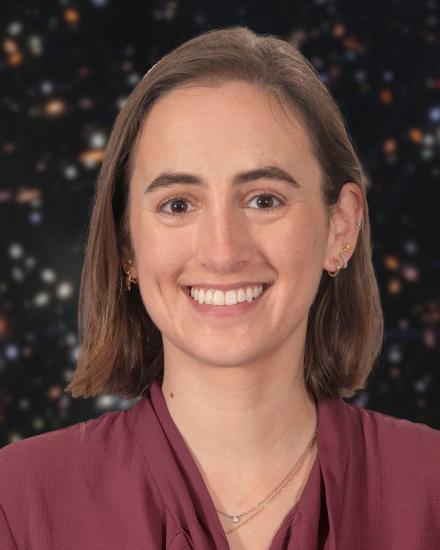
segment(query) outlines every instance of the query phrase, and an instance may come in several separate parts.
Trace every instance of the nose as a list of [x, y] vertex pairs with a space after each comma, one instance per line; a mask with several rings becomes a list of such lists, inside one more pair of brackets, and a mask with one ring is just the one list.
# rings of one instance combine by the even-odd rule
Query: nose
[[255, 243], [246, 217], [240, 208], [224, 204], [217, 207], [199, 218], [200, 223], [197, 229], [197, 255], [198, 262], [210, 271], [228, 273], [237, 270], [241, 264], [249, 263], [255, 251]]

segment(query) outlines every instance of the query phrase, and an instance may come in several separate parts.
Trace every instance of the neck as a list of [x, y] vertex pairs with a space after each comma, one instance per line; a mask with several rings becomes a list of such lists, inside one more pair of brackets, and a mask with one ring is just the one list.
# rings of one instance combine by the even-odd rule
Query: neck
[[278, 356], [255, 363], [237, 367], [221, 367], [197, 363], [185, 356], [178, 358], [165, 354], [164, 375], [162, 389], [170, 414], [201, 470], [210, 477], [229, 476], [228, 481], [235, 480], [245, 485], [247, 481], [252, 484], [259, 475], [267, 479], [268, 465], [275, 479], [279, 479], [289, 470], [305, 449], [315, 429], [317, 412], [314, 399], [306, 390], [303, 375], [303, 355], [295, 362], [279, 353]]

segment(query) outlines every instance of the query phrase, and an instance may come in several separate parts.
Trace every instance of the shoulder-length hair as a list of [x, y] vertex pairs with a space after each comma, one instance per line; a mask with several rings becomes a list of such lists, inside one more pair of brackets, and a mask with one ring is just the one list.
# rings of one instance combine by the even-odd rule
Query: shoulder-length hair
[[348, 267], [332, 278], [323, 270], [316, 296], [309, 312], [304, 361], [304, 377], [307, 389], [317, 399], [353, 396], [356, 391], [363, 389], [380, 351], [383, 335], [383, 317], [378, 287], [373, 266], [369, 218], [366, 194], [369, 184], [350, 138], [341, 112], [310, 62], [289, 42], [271, 35], [258, 35], [246, 27], [236, 26], [206, 32], [187, 41], [166, 55], [148, 71], [132, 92], [116, 118], [106, 149], [93, 200], [80, 288], [78, 311], [79, 353], [77, 367], [66, 389], [74, 397], [87, 397], [104, 393], [130, 398], [140, 397], [157, 377], [163, 376], [163, 350], [161, 334], [145, 310], [137, 284], [130, 292], [124, 292], [123, 245], [132, 250], [128, 219], [128, 197], [134, 151], [141, 126], [148, 112], [157, 100], [172, 90], [185, 86], [218, 86], [235, 80], [250, 83], [277, 100], [299, 118], [307, 134], [323, 175], [321, 186], [323, 200], [330, 213], [337, 202], [341, 188], [345, 182], [355, 182], [362, 191], [364, 199], [364, 216], [357, 244]]

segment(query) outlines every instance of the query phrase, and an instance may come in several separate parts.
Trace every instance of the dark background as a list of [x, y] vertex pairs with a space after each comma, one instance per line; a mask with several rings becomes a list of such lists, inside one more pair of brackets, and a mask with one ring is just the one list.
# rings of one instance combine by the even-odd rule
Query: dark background
[[236, 1], [206, 2], [92, 0], [81, 2], [62, 0], [55, 2], [10, 1], [1, 3], [0, 112], [0, 445], [76, 423], [114, 409], [127, 408], [134, 402], [109, 395], [75, 400], [63, 392], [74, 370], [78, 351], [77, 330], [77, 302], [86, 231], [95, 181], [111, 126], [126, 97], [153, 63], [182, 42], [208, 29], [244, 24], [259, 33], [271, 33], [292, 41], [315, 66], [339, 104], [372, 186], [368, 195], [373, 233], [374, 259], [385, 315], [385, 335], [381, 357], [369, 380], [368, 388], [348, 401], [370, 409], [440, 428], [439, 321], [440, 317], [439, 262], [440, 137], [439, 6], [435, 1], [336, 2], [328, 0], [279, 2]]

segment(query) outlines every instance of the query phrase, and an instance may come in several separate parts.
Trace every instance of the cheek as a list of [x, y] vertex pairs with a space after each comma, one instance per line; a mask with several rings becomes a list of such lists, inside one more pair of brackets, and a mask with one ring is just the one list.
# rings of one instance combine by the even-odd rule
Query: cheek
[[161, 330], [170, 322], [171, 317], [169, 308], [172, 307], [174, 293], [180, 292], [177, 283], [184, 264], [183, 251], [178, 239], [169, 236], [166, 238], [163, 231], [155, 233], [150, 227], [148, 234], [144, 233], [138, 252], [139, 284], [142, 301], [147, 312], [156, 326]]
[[312, 267], [321, 253], [322, 247], [322, 238], [313, 225], [312, 217], [310, 215], [308, 219], [297, 219], [282, 231], [278, 227], [275, 235], [273, 235], [266, 244], [269, 253], [278, 266], [281, 271], [291, 271], [296, 268], [303, 268]]
[[301, 289], [302, 298], [308, 303], [316, 290], [322, 275], [324, 251], [325, 246], [324, 235], [316, 229], [317, 225], [313, 225], [311, 215], [309, 219], [297, 224], [293, 224], [288, 232], [283, 232], [283, 238], [272, 239], [272, 243], [269, 249], [271, 260], [279, 276], [287, 286], [289, 294], [291, 293], [296, 302], [302, 301], [297, 292]]
[[138, 257], [139, 275], [141, 279], [148, 279], [150, 284], [154, 284], [154, 280], [158, 286], [162, 280], [168, 280], [175, 275], [181, 269], [185, 251], [181, 244], [181, 240], [171, 231], [165, 231], [161, 228], [145, 224], [138, 247]]

